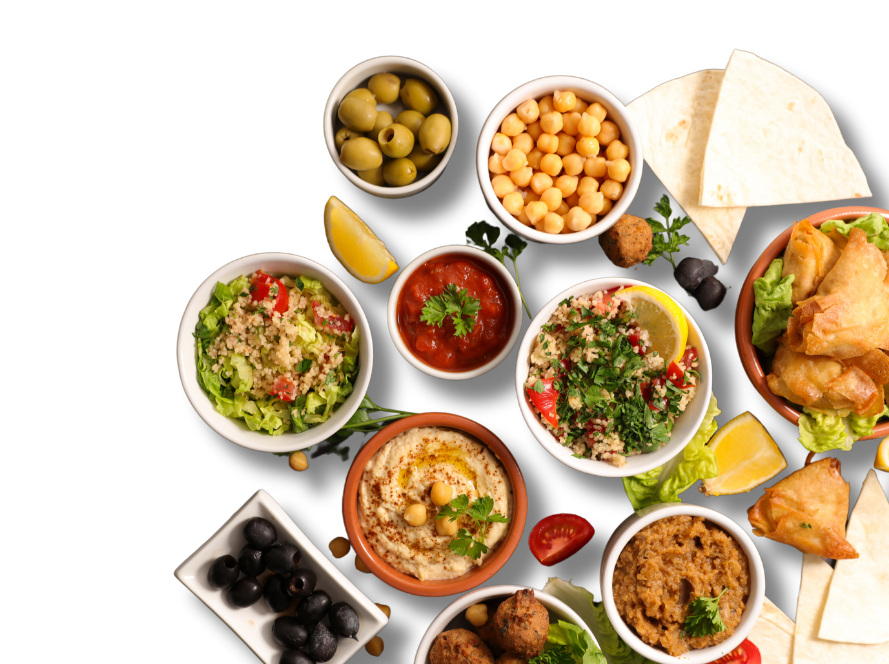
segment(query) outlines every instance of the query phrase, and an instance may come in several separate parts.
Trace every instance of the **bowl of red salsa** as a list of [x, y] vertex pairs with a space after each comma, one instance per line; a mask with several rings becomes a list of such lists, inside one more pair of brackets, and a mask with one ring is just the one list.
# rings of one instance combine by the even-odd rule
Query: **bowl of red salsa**
[[490, 371], [504, 360], [517, 341], [521, 326], [522, 314], [519, 291], [511, 275], [499, 261], [480, 250], [462, 245], [452, 245], [438, 248], [422, 254], [405, 268], [393, 287], [388, 304], [388, 323], [390, 334], [397, 349], [415, 367], [430, 375], [449, 380], [461, 380], [475, 377]]

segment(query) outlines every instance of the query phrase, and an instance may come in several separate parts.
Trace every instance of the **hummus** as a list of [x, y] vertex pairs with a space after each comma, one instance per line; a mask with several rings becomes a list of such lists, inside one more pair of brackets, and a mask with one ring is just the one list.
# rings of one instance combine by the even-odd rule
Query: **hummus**
[[[438, 535], [434, 525], [438, 509], [431, 501], [430, 490], [435, 481], [445, 482], [454, 488], [454, 497], [464, 493], [471, 501], [489, 495], [494, 501], [493, 511], [512, 519], [514, 497], [510, 481], [500, 462], [488, 447], [460, 431], [435, 427], [422, 427], [409, 430], [393, 438], [372, 457], [365, 467], [359, 489], [359, 521], [365, 536], [376, 553], [394, 569], [422, 580], [440, 580], [458, 577], [483, 562], [485, 555], [476, 560], [452, 552], [449, 548], [452, 537]], [[416, 527], [408, 524], [403, 517], [406, 507], [416, 503], [425, 504], [428, 516], [425, 525]], [[484, 543], [492, 550], [507, 535], [509, 523], [490, 523]], [[479, 530], [471, 519], [462, 516], [457, 524], [479, 538]]]
[[[703, 648], [718, 644], [730, 637], [741, 620], [750, 590], [749, 564], [746, 555], [734, 538], [704, 518], [684, 515], [659, 520], [639, 531], [621, 552], [613, 575], [613, 596], [617, 610], [626, 623], [649, 645], [663, 647], [670, 655], [677, 656], [690, 650]], [[719, 602], [720, 613], [726, 629], [713, 635], [697, 637], [683, 636], [683, 625], [687, 617], [690, 603], [698, 597], [715, 597], [727, 587]]]

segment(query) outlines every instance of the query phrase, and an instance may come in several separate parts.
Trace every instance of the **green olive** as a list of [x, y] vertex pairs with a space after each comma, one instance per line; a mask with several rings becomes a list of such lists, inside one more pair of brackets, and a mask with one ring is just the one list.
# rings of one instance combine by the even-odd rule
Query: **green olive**
[[374, 106], [365, 100], [354, 97], [348, 97], [341, 102], [338, 111], [338, 118], [345, 126], [357, 132], [368, 132], [372, 130], [377, 116], [377, 112]]
[[419, 172], [427, 172], [432, 170], [439, 164], [443, 157], [443, 155], [432, 155], [425, 153], [418, 143], [416, 144], [408, 157], [416, 166]]
[[356, 98], [364, 100], [371, 104], [376, 108], [377, 102], [374, 94], [368, 88], [358, 88], [348, 93], [344, 99], [349, 98]]
[[445, 116], [441, 114], [433, 114], [426, 118], [420, 128], [418, 138], [421, 146], [425, 153], [435, 155], [444, 152], [447, 148], [451, 139], [451, 124], [449, 119]]
[[417, 168], [413, 162], [406, 158], [400, 158], [387, 162], [383, 167], [383, 178], [390, 186], [403, 186], [411, 184], [415, 179], [417, 175]]
[[362, 133], [353, 131], [347, 127], [342, 127], [335, 135], [335, 144], [338, 151], [342, 149], [343, 144], [349, 140], [364, 136]]
[[375, 167], [377, 168], [357, 172], [358, 176], [364, 181], [377, 186], [385, 186], [385, 181], [383, 175], [383, 167], [381, 166]]
[[395, 122], [408, 128], [416, 139], [418, 135], [420, 127], [425, 119], [425, 116], [418, 112], [413, 110], [404, 110], [395, 117]]
[[382, 153], [378, 144], [370, 139], [365, 137], [358, 137], [345, 142], [340, 153], [342, 163], [349, 168], [359, 171], [370, 170], [381, 166], [383, 159]]
[[389, 73], [380, 73], [373, 76], [368, 83], [368, 88], [375, 96], [377, 100], [381, 103], [389, 104], [393, 103], [398, 99], [400, 87], [400, 80], [396, 75]]
[[378, 142], [384, 154], [390, 157], [395, 158], [407, 157], [413, 148], [415, 142], [414, 135], [404, 126], [396, 123], [389, 126], [382, 130], [378, 136]]
[[377, 115], [375, 123], [370, 133], [370, 138], [376, 139], [380, 132], [387, 127], [393, 124], [393, 119], [391, 114], [385, 111], [380, 111]]
[[401, 98], [403, 102], [409, 109], [417, 111], [425, 116], [430, 114], [438, 104], [438, 95], [430, 85], [424, 81], [416, 79], [407, 79], [400, 93]]

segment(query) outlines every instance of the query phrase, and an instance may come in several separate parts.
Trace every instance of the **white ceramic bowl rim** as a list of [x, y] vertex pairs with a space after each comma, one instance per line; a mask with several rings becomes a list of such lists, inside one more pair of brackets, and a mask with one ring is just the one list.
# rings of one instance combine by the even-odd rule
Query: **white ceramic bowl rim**
[[[626, 477], [646, 472], [664, 464], [680, 453], [691, 440], [704, 419], [712, 390], [712, 364], [707, 344], [700, 328], [685, 308], [676, 303], [685, 315], [689, 328], [689, 342], [697, 347], [699, 354], [699, 369], [702, 379], [693, 398], [682, 417], [678, 418], [671, 439], [668, 443], [652, 453], [628, 457], [626, 466], [618, 467], [607, 461], [574, 458], [570, 449], [562, 446], [552, 434], [545, 428], [527, 402], [524, 385], [529, 370], [531, 349], [534, 339], [562, 300], [569, 296], [590, 294], [620, 285], [655, 287], [642, 281], [619, 277], [602, 277], [578, 284], [561, 292], [544, 305], [530, 323], [520, 344], [516, 364], [515, 384], [520, 410], [527, 425], [540, 444], [554, 457], [571, 468], [593, 475], [611, 477]], [[685, 432], [685, 436], [676, 436], [680, 432]]]
[[[476, 150], [477, 175], [482, 192], [489, 207], [499, 220], [512, 231], [534, 242], [550, 244], [568, 244], [585, 241], [604, 233], [626, 212], [638, 190], [644, 165], [641, 137], [632, 117], [623, 104], [615, 95], [600, 85], [583, 78], [564, 75], [537, 78], [522, 85], [509, 92], [493, 109], [481, 129]], [[491, 140], [505, 117], [522, 101], [563, 89], [571, 90], [585, 101], [598, 101], [607, 109], [609, 118], [621, 129], [621, 141], [630, 147], [629, 159], [632, 169], [629, 179], [624, 184], [624, 190], [620, 199], [614, 203], [611, 211], [590, 227], [580, 232], [556, 235], [541, 233], [523, 224], [506, 212], [493, 190], [490, 183], [488, 164]]]
[[[215, 271], [196, 289], [183, 313], [177, 339], [177, 361], [181, 382], [187, 397], [197, 413], [214, 431], [230, 441], [247, 448], [265, 452], [284, 452], [302, 449], [320, 442], [336, 432], [357, 410], [369, 385], [373, 364], [372, 337], [369, 324], [357, 299], [343, 281], [326, 268], [314, 261], [294, 254], [274, 252], [248, 255], [230, 262]], [[264, 432], [250, 431], [243, 421], [226, 417], [216, 411], [213, 402], [197, 381], [194, 332], [200, 310], [209, 304], [216, 281], [228, 282], [241, 274], [248, 274], [261, 268], [275, 274], [308, 274], [319, 279], [346, 309], [359, 326], [359, 369], [352, 392], [326, 422], [298, 434], [288, 431], [279, 436], [272, 436]]]
[[[448, 380], [461, 380], [473, 378], [484, 374], [496, 367], [509, 355], [518, 339], [523, 317], [523, 307], [520, 293], [513, 277], [502, 263], [478, 248], [467, 245], [446, 245], [425, 252], [409, 263], [401, 272], [390, 293], [387, 308], [387, 318], [390, 335], [396, 347], [402, 356], [417, 369], [431, 376]], [[468, 255], [484, 263], [499, 275], [512, 299], [513, 309], [512, 330], [506, 344], [496, 356], [483, 365], [472, 370], [450, 372], [438, 369], [427, 364], [415, 356], [403, 341], [397, 323], [397, 300], [407, 280], [420, 265], [439, 256], [452, 253]]]
[[[600, 582], [606, 614], [620, 637], [636, 652], [647, 658], [660, 664], [709, 664], [738, 647], [754, 627], [762, 608], [765, 596], [765, 573], [760, 555], [753, 542], [744, 530], [730, 518], [710, 508], [686, 504], [658, 504], [643, 509], [627, 518], [616, 530], [607, 544], [602, 562]], [[748, 559], [751, 588], [744, 614], [733, 635], [718, 645], [690, 651], [678, 657], [672, 656], [643, 642], [623, 620], [617, 610], [613, 597], [613, 572], [620, 554], [633, 536], [643, 528], [661, 519], [680, 515], [701, 516], [729, 532], [744, 551]]]

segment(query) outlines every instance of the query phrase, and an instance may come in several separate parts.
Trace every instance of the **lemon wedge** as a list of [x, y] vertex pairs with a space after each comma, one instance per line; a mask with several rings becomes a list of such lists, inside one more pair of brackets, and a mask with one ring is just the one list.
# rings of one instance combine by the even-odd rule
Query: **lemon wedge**
[[399, 266], [384, 244], [374, 233], [369, 226], [338, 198], [332, 196], [326, 204], [324, 212], [325, 233], [332, 253], [348, 272], [357, 279], [365, 283], [374, 284], [382, 282], [396, 272]]
[[638, 325], [649, 332], [649, 338], [653, 348], [665, 361], [667, 365], [680, 359], [684, 353], [688, 336], [688, 325], [682, 310], [669, 296], [659, 290], [646, 286], [635, 286], [616, 291], [615, 295], [627, 303], [634, 311]]
[[717, 477], [703, 481], [703, 491], [708, 495], [731, 495], [747, 492], [772, 478], [787, 467], [787, 463], [777, 444], [756, 417], [749, 412], [745, 412], [726, 424], [716, 432], [708, 444], [717, 459], [718, 473]]
[[878, 447], [874, 467], [878, 470], [889, 472], [889, 438], [884, 438]]

